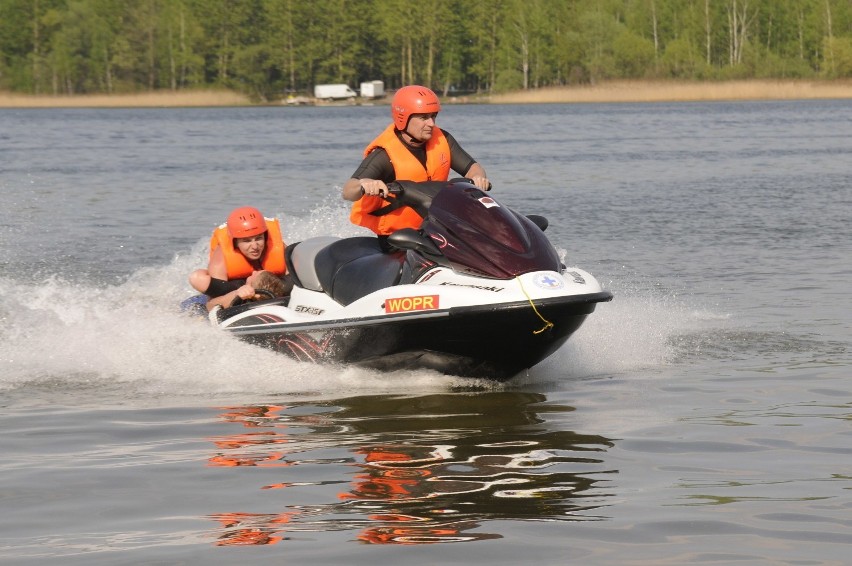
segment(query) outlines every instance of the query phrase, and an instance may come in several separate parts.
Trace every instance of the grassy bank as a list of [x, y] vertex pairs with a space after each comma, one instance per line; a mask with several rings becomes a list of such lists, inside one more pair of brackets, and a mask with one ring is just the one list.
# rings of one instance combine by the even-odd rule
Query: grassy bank
[[[547, 88], [501, 94], [463, 97], [444, 97], [445, 103], [490, 103], [499, 104], [522, 103], [580, 103], [749, 100], [830, 99], [852, 99], [852, 81], [787, 81], [751, 80], [723, 82], [671, 82], [625, 81], [579, 86]], [[230, 91], [200, 91], [196, 92], [160, 92], [120, 95], [30, 96], [0, 92], [0, 107], [12, 108], [83, 107], [183, 107], [246, 106], [251, 104], [247, 97]]]

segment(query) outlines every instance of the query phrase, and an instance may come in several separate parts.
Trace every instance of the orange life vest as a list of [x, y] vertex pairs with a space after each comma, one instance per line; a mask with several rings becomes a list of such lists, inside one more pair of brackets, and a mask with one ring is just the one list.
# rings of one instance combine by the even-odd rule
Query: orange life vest
[[[210, 254], [218, 247], [221, 247], [225, 259], [228, 280], [247, 278], [255, 270], [253, 266], [234, 244], [226, 224], [222, 224], [214, 230], [210, 242]], [[286, 267], [284, 257], [285, 244], [282, 237], [279, 223], [277, 219], [265, 218], [268, 231], [264, 251], [261, 257], [261, 268], [280, 276], [286, 272]]]
[[[426, 168], [397, 137], [393, 123], [366, 147], [364, 154], [365, 157], [375, 149], [382, 148], [386, 151], [394, 168], [396, 179], [422, 182], [431, 180], [442, 181], [448, 180], [451, 166], [451, 158], [449, 144], [440, 129], [435, 126], [432, 137], [426, 142]], [[352, 223], [369, 228], [380, 235], [387, 235], [403, 228], [419, 228], [423, 219], [410, 207], [402, 207], [382, 216], [374, 216], [369, 213], [388, 205], [387, 201], [379, 197], [365, 195], [353, 204], [350, 215]]]

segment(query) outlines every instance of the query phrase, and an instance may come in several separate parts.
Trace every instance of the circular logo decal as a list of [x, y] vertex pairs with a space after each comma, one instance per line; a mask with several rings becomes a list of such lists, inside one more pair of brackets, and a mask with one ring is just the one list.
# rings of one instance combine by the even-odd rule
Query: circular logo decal
[[564, 282], [562, 278], [555, 274], [542, 273], [535, 276], [533, 281], [535, 285], [541, 288], [549, 290], [557, 290], [564, 287]]

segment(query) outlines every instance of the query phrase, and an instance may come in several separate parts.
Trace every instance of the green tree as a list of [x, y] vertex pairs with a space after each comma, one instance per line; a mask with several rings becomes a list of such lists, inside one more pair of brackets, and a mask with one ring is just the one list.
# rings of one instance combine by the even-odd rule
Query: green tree
[[599, 4], [593, 2], [591, 6], [586, 8], [581, 14], [579, 18], [582, 40], [585, 45], [585, 57], [584, 65], [588, 69], [590, 80], [594, 82], [601, 80], [614, 78], [618, 76], [613, 50], [614, 42], [624, 28], [624, 24], [617, 20], [608, 10], [611, 6], [603, 2]]
[[0, 0], [0, 73], [0, 88], [28, 90], [37, 93], [39, 88], [38, 81], [43, 60], [44, 41], [41, 20], [44, 8], [29, 0]]
[[548, 16], [552, 26], [552, 83], [557, 85], [585, 83], [591, 80], [586, 66], [588, 45], [580, 30], [579, 12], [581, 8], [576, 0], [571, 2], [549, 3], [551, 11]]
[[613, 43], [613, 56], [619, 76], [627, 78], [640, 78], [654, 72], [655, 48], [651, 40], [641, 37], [628, 30], [624, 29], [615, 39]]
[[196, 16], [192, 11], [186, 0], [170, 0], [161, 8], [159, 24], [161, 38], [158, 58], [165, 70], [161, 75], [167, 78], [161, 81], [161, 86], [176, 90], [203, 84], [203, 69], [204, 59], [202, 54], [203, 30]]
[[490, 92], [496, 82], [498, 34], [503, 24], [500, 0], [471, 0], [465, 3], [467, 16], [465, 26], [468, 38], [468, 56], [466, 68], [466, 72], [471, 90], [479, 91], [484, 90]]
[[848, 76], [848, 43], [852, 36], [852, 2], [845, 0], [467, 0], [132, 0], [0, 0], [0, 87], [23, 92], [83, 93], [215, 87], [237, 88], [258, 100], [272, 100], [287, 91], [308, 91], [318, 82], [344, 82], [356, 87], [359, 81], [381, 78], [389, 89], [420, 82], [442, 92], [502, 90], [588, 82], [625, 77], [727, 78], [820, 76], [828, 79]]
[[233, 72], [232, 66], [236, 51], [242, 47], [251, 43], [255, 28], [253, 17], [258, 6], [258, 0], [187, 0], [193, 13], [197, 14], [202, 27], [206, 41], [203, 47], [205, 55], [205, 83], [223, 86], [238, 86], [231, 80]]
[[59, 14], [65, 10], [65, 0], [0, 0], [0, 88], [5, 88], [38, 94], [48, 90], [51, 83], [51, 76], [49, 64], [51, 38], [60, 22]]
[[117, 56], [113, 49], [114, 45], [120, 44], [122, 3], [117, 0], [74, 0], [68, 3], [67, 10], [51, 10], [45, 14], [43, 19], [47, 27], [56, 28], [50, 39], [51, 48], [48, 57], [54, 93], [71, 94], [93, 92], [113, 92], [115, 84], [115, 68]]
[[829, 78], [848, 78], [852, 77], [852, 38], [846, 37], [825, 37], [823, 51], [826, 55], [826, 60], [823, 67], [823, 75]]

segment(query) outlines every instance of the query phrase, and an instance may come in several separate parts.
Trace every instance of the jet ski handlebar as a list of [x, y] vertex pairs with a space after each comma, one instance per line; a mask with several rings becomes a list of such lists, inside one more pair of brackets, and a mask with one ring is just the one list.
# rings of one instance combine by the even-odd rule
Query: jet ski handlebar
[[[387, 184], [387, 194], [399, 195], [404, 192], [404, 188], [402, 186], [400, 181], [392, 181]], [[379, 195], [376, 195], [382, 198], [388, 198], [384, 191], [380, 191]], [[360, 195], [363, 196], [365, 195], [365, 191], [362, 186], [360, 189]]]
[[[461, 183], [473, 184], [472, 180], [465, 178], [455, 178], [448, 181], [421, 181], [395, 180], [387, 183], [387, 194], [382, 191], [378, 196], [387, 200], [388, 195], [393, 195], [398, 198], [408, 192], [414, 191], [426, 195], [431, 199], [442, 189], [449, 185]], [[363, 196], [365, 192], [362, 186], [360, 193]], [[489, 182], [489, 186], [487, 190], [491, 190], [492, 186]]]
[[[443, 189], [457, 185], [463, 185], [471, 189], [476, 189], [471, 180], [464, 178], [456, 178], [448, 181], [425, 181], [421, 182], [404, 180], [397, 180], [387, 183], [387, 195], [383, 192], [378, 196], [390, 203], [395, 209], [401, 206], [407, 206], [415, 210], [422, 218], [426, 218], [430, 207], [433, 200]], [[364, 194], [363, 187], [360, 193]]]

